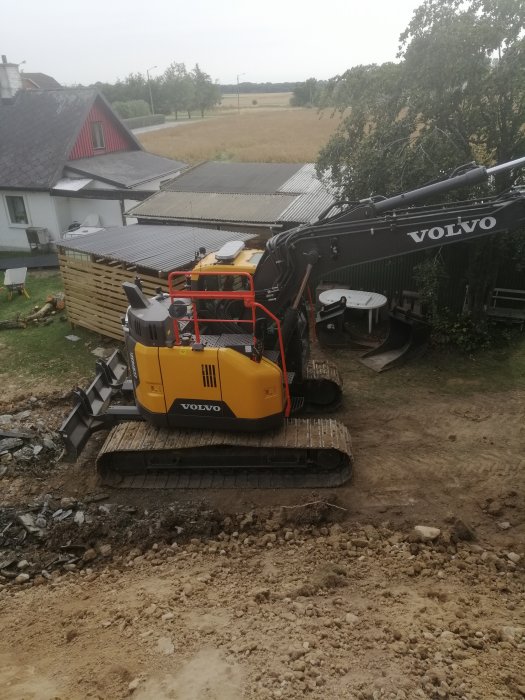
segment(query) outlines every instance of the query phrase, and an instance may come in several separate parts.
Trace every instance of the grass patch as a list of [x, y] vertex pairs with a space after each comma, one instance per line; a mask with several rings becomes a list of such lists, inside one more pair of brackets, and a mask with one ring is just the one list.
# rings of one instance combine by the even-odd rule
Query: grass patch
[[457, 351], [446, 351], [432, 350], [422, 357], [411, 361], [402, 366], [381, 374], [374, 373], [357, 361], [360, 352], [340, 350], [325, 350], [326, 357], [336, 363], [344, 377], [346, 398], [355, 409], [378, 402], [400, 407], [411, 399], [409, 395], [427, 393], [430, 401], [439, 396], [467, 396], [479, 393], [494, 394], [515, 389], [525, 389], [525, 337], [519, 337], [509, 346], [481, 351], [469, 357]]
[[[21, 390], [25, 387], [34, 393], [39, 389], [65, 389], [77, 383], [83, 384], [94, 376], [94, 371], [96, 358], [90, 353], [93, 348], [105, 344], [106, 340], [82, 328], [72, 329], [67, 321], [65, 312], [60, 312], [51, 317], [52, 321], [49, 325], [37, 324], [29, 324], [26, 328], [0, 331], [0, 351], [2, 355], [0, 379], [6, 385], [11, 378]], [[35, 306], [41, 306], [45, 303], [47, 296], [63, 290], [61, 275], [56, 272], [29, 272], [26, 287], [31, 299], [15, 294], [9, 303], [5, 290], [0, 293], [0, 320], [23, 318], [32, 312]], [[78, 342], [71, 342], [64, 337], [72, 334], [81, 338]]]
[[138, 139], [147, 150], [156, 154], [185, 161], [192, 164], [208, 160], [230, 160], [240, 162], [289, 162], [298, 163], [315, 161], [320, 148], [324, 146], [339, 124], [339, 116], [331, 117], [327, 114], [320, 115], [315, 109], [282, 109], [275, 110], [249, 110], [194, 122], [188, 122], [180, 126], [139, 134]]

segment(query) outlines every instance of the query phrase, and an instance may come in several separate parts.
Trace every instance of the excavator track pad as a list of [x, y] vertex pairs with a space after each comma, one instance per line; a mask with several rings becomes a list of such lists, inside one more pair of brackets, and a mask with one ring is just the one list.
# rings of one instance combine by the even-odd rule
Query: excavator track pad
[[248, 488], [319, 488], [340, 486], [350, 479], [353, 461], [350, 436], [346, 427], [335, 419], [288, 419], [281, 428], [264, 434], [249, 434], [194, 430], [157, 428], [147, 423], [123, 422], [112, 429], [97, 459], [97, 468], [104, 484], [124, 488], [152, 488], [156, 489], [177, 488], [205, 489]]

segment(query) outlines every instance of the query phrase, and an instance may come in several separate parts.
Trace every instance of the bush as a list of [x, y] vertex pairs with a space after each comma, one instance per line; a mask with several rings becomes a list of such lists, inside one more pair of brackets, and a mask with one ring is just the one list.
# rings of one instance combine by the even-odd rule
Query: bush
[[124, 119], [131, 118], [142, 117], [150, 115], [150, 105], [144, 100], [137, 99], [139, 100], [121, 101], [117, 101], [112, 104], [112, 108], [116, 111], [119, 116]]
[[467, 354], [497, 346], [508, 345], [516, 334], [516, 329], [503, 326], [487, 319], [482, 319], [475, 318], [470, 315], [453, 315], [447, 308], [435, 314], [432, 319], [432, 343], [438, 346], [445, 347], [452, 346]]

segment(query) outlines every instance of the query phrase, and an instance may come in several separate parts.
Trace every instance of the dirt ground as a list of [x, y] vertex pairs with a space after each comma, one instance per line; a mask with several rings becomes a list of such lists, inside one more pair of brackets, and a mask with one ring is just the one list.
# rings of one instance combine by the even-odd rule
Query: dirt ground
[[[44, 469], [7, 470], [2, 478], [0, 563], [0, 697], [10, 700], [72, 700], [83, 698], [157, 700], [235, 700], [255, 698], [369, 699], [456, 698], [525, 698], [525, 621], [524, 598], [525, 487], [523, 473], [525, 458], [524, 391], [518, 387], [488, 394], [471, 386], [465, 394], [416, 385], [399, 386], [396, 401], [356, 395], [364, 386], [352, 375], [354, 358], [335, 353], [346, 380], [346, 404], [338, 416], [350, 429], [354, 446], [354, 478], [344, 488], [321, 491], [124, 492], [101, 489], [92, 470], [97, 441], [80, 465], [50, 464]], [[30, 405], [25, 396], [3, 396], [0, 415], [31, 409], [30, 421], [42, 420], [56, 428], [68, 408], [64, 397], [41, 390]], [[55, 508], [71, 514], [47, 528], [45, 537], [16, 536], [15, 512], [49, 513]], [[415, 531], [414, 526], [428, 526], [436, 531]], [[18, 583], [17, 572], [28, 572]]]

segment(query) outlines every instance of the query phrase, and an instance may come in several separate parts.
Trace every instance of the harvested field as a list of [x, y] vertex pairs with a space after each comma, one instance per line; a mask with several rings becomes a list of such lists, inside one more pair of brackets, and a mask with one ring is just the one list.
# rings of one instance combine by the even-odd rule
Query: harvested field
[[241, 110], [250, 109], [280, 109], [290, 107], [291, 92], [279, 93], [241, 93], [238, 95], [235, 93], [223, 94], [221, 98], [221, 103], [216, 110], [220, 111], [228, 111], [237, 110], [239, 105]]
[[320, 149], [324, 146], [339, 124], [339, 116], [330, 117], [328, 113], [319, 114], [315, 109], [296, 109], [268, 111], [256, 110], [214, 117], [194, 122], [184, 122], [175, 127], [139, 134], [138, 138], [144, 147], [152, 153], [185, 161], [192, 164], [207, 160], [227, 160], [245, 162], [314, 162]]

